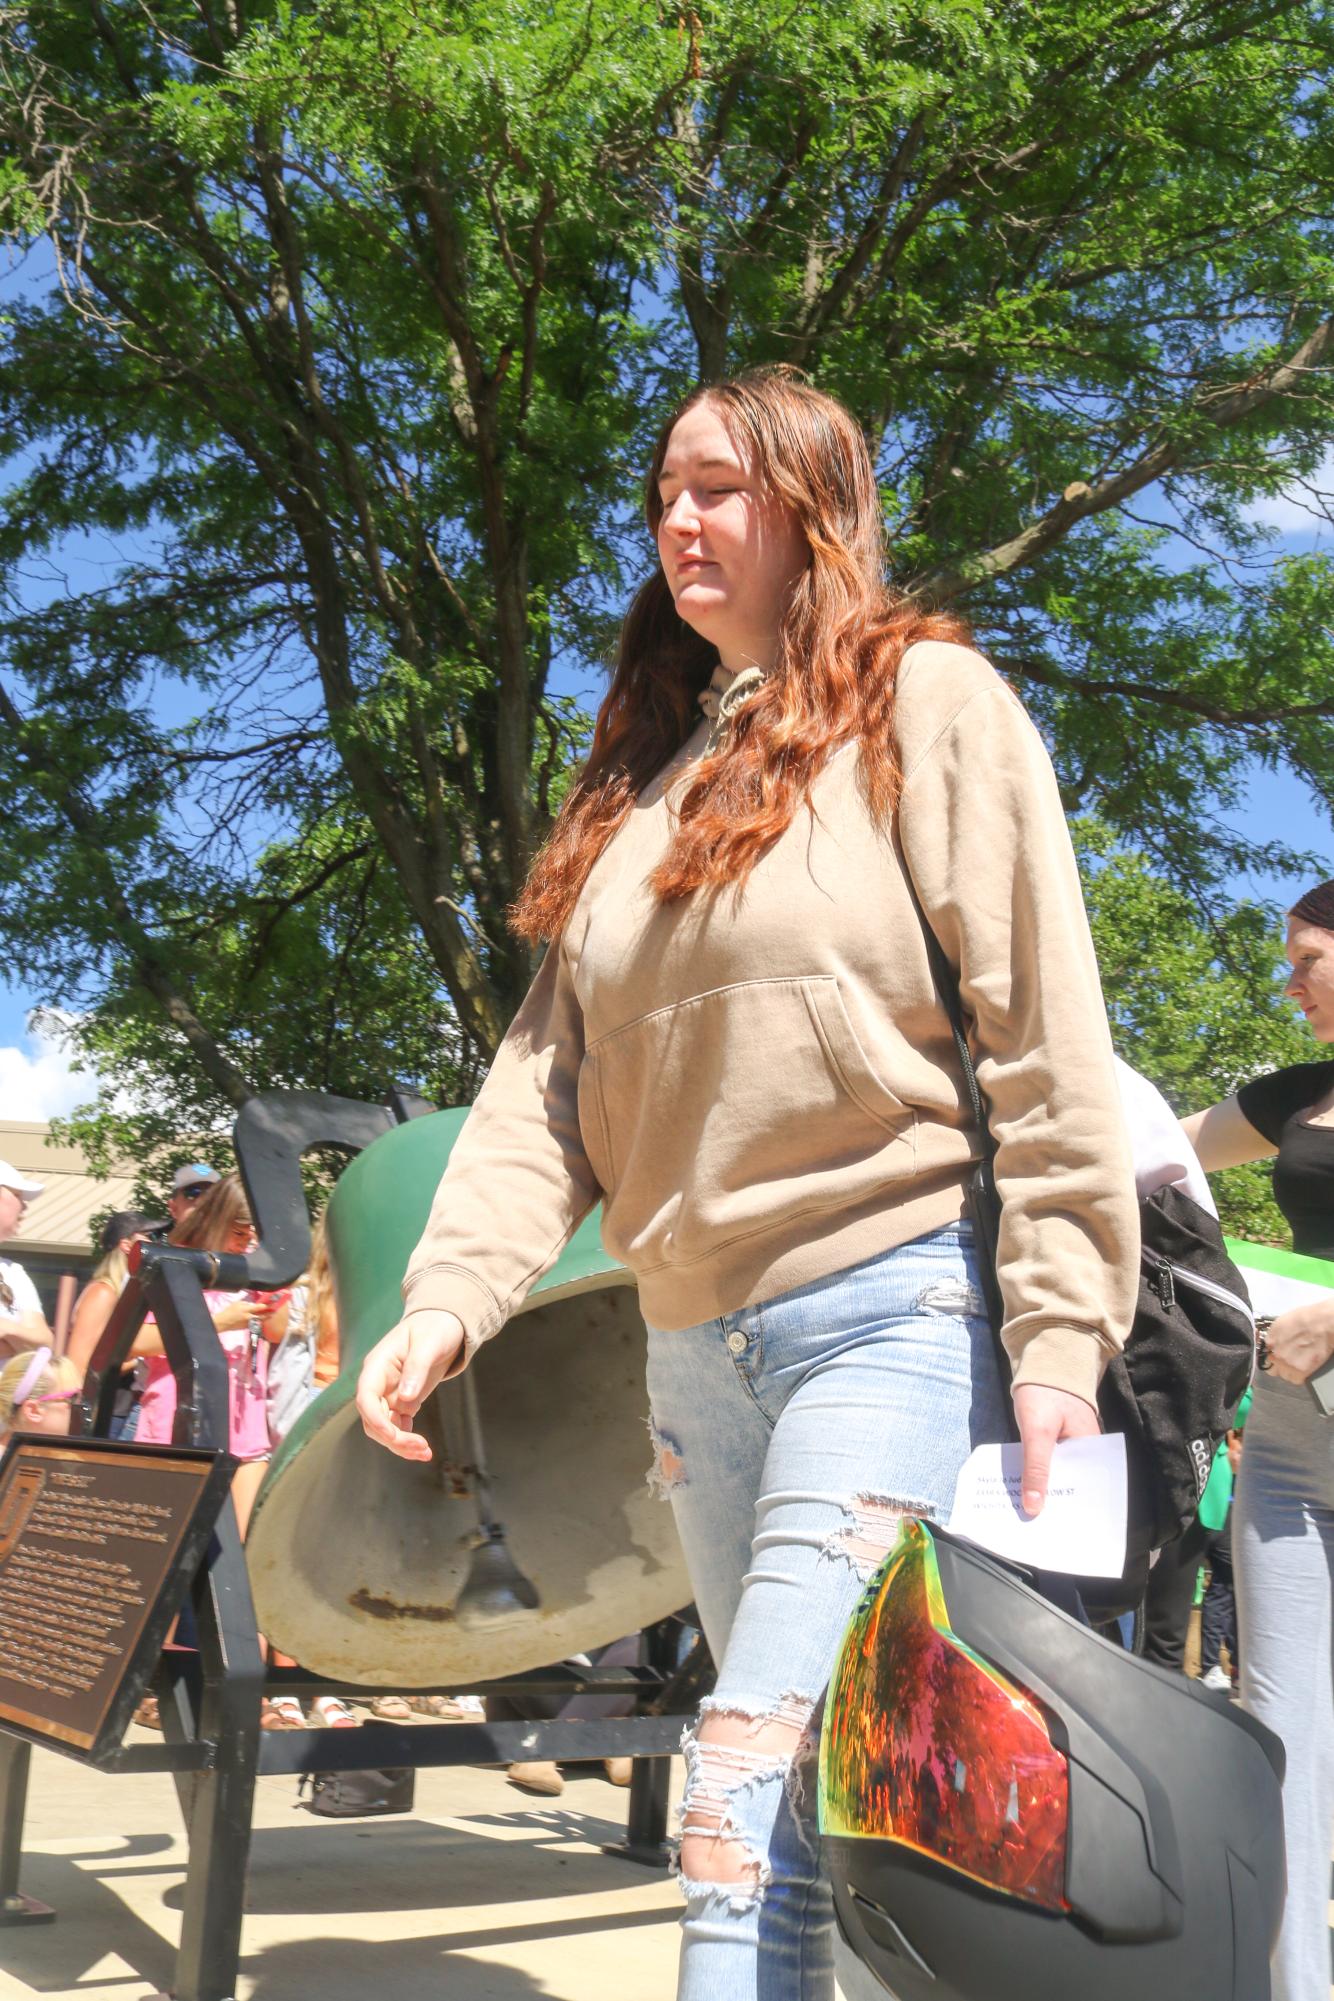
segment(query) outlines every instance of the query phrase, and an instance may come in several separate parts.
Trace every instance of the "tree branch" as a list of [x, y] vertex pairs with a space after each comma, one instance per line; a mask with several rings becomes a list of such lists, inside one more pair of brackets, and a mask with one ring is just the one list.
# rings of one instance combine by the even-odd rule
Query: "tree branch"
[[[187, 1042], [206, 1075], [228, 1102], [238, 1109], [256, 1094], [252, 1086], [198, 1017], [182, 985], [175, 980], [159, 946], [139, 920], [110, 863], [107, 845], [95, 810], [74, 785], [48, 785], [46, 789], [78, 840], [88, 873], [114, 933], [130, 961], [138, 984], [158, 1003]], [[21, 746], [25, 719], [5, 689], [0, 686], [0, 717], [12, 733], [14, 742]]]
[[1304, 719], [1334, 718], [1334, 696], [1320, 701], [1235, 708], [1177, 689], [1116, 678], [1095, 678], [1065, 671], [1036, 659], [993, 656], [1001, 672], [1082, 696], [1109, 696], [1148, 702], [1226, 727], [1250, 727]]
[[942, 604], [999, 576], [1030, 564], [1062, 540], [1078, 522], [1108, 510], [1176, 469], [1189, 465], [1201, 426], [1210, 435], [1226, 430], [1276, 400], [1296, 393], [1334, 352], [1334, 320], [1325, 320], [1289, 358], [1241, 385], [1207, 392], [1182, 417], [1196, 419], [1193, 425], [1183, 425], [1183, 435], [1160, 440], [1124, 470], [1090, 485], [1079, 480], [1067, 487], [1057, 504], [1013, 538], [952, 565], [942, 566], [908, 583], [909, 595]]

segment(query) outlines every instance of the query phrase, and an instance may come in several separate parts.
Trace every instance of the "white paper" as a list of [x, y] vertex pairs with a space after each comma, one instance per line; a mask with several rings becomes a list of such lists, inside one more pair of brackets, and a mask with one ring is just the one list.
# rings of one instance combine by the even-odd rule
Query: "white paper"
[[994, 1554], [1037, 1569], [1099, 1577], [1120, 1577], [1126, 1557], [1127, 1501], [1125, 1442], [1123, 1435], [1114, 1433], [1067, 1440], [1054, 1447], [1046, 1502], [1037, 1517], [1027, 1517], [1020, 1500], [1023, 1453], [1019, 1443], [976, 1447], [961, 1470], [948, 1529]]

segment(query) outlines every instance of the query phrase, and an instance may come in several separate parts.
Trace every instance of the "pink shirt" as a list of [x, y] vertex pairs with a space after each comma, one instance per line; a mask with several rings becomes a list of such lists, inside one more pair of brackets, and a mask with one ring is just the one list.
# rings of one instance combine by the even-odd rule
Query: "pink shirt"
[[[242, 1462], [268, 1458], [271, 1449], [266, 1414], [266, 1389], [270, 1343], [260, 1338], [252, 1366], [250, 1332], [243, 1327], [217, 1336], [225, 1352], [229, 1376], [229, 1451]], [[145, 1357], [146, 1383], [142, 1393], [133, 1440], [143, 1443], [170, 1443], [177, 1402], [175, 1381], [165, 1356]], [[210, 1314], [243, 1296], [237, 1292], [204, 1292], [204, 1300]]]

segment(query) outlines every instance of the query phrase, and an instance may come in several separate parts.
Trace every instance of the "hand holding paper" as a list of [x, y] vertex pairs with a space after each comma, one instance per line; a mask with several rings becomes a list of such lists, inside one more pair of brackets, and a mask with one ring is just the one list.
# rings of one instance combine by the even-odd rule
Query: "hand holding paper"
[[1046, 1505], [1037, 1517], [1026, 1516], [1021, 1505], [1022, 1448], [1018, 1444], [977, 1447], [961, 1470], [948, 1529], [992, 1553], [1037, 1569], [1100, 1577], [1120, 1577], [1126, 1560], [1127, 1488], [1124, 1436], [1115, 1433], [1063, 1441], [1054, 1447]]

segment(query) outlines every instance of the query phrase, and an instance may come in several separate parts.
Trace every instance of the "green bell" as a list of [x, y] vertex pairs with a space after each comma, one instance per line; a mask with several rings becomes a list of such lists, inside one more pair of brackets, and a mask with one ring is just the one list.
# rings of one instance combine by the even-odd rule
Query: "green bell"
[[459, 1617], [458, 1602], [484, 1544], [460, 1385], [443, 1384], [417, 1418], [435, 1456], [425, 1467], [401, 1460], [365, 1438], [355, 1408], [356, 1379], [365, 1354], [401, 1317], [401, 1279], [467, 1111], [453, 1108], [397, 1126], [355, 1158], [338, 1181], [328, 1207], [327, 1230], [341, 1340], [341, 1375], [309, 1406], [275, 1454], [251, 1519], [246, 1550], [259, 1627], [273, 1645], [322, 1675], [400, 1688], [486, 1680], [584, 1652], [668, 1615], [692, 1597], [670, 1510], [645, 1484], [653, 1456], [646, 1424], [645, 1331], [632, 1278], [602, 1249], [595, 1212], [506, 1328], [472, 1362], [491, 1502], [521, 1584], [531, 1582], [539, 1603], [528, 1608], [521, 1587], [511, 1616], [496, 1617], [495, 1550], [488, 1550]]

